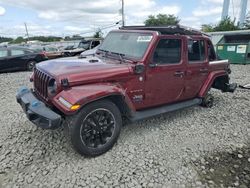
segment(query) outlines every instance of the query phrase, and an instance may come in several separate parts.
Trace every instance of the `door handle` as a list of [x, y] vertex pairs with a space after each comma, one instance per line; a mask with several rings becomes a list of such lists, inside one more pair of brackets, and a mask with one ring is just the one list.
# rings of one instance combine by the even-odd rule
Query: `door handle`
[[200, 71], [200, 73], [208, 73], [208, 69], [206, 68], [201, 68]]
[[182, 71], [176, 71], [174, 74], [174, 76], [179, 77], [183, 77], [184, 76], [184, 72]]

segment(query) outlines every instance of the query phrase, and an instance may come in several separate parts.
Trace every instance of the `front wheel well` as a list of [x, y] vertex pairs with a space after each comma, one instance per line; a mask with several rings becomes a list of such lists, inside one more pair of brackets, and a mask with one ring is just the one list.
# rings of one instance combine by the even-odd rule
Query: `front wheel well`
[[123, 96], [119, 95], [113, 95], [109, 96], [102, 99], [107, 99], [114, 103], [119, 109], [122, 115], [122, 116], [127, 117], [131, 116], [131, 111], [128, 105], [125, 101]]
[[96, 100], [90, 101], [92, 102], [87, 103], [82, 106], [83, 107], [90, 104], [91, 103], [98, 101], [104, 100], [108, 100], [115, 104], [118, 108], [120, 112], [123, 117], [129, 117], [133, 114], [132, 113], [128, 105], [125, 101], [123, 96], [118, 94], [116, 95], [112, 95], [103, 97]]

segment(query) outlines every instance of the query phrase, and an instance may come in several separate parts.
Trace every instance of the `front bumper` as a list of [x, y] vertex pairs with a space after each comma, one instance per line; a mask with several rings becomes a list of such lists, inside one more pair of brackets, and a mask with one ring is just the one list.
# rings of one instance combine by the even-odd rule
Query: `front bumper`
[[59, 127], [60, 127], [62, 120], [61, 116], [53, 111], [49, 108], [42, 102], [36, 98], [31, 90], [30, 91], [27, 87], [23, 87], [18, 90], [18, 92], [16, 96], [17, 101], [21, 106], [26, 114], [28, 119], [33, 123], [39, 127], [43, 128], [44, 129], [55, 129]]

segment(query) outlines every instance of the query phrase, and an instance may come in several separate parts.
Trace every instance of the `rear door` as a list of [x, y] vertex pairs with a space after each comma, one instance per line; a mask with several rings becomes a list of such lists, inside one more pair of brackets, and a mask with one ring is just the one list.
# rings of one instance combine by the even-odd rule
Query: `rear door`
[[9, 59], [8, 49], [0, 49], [0, 71], [3, 71], [8, 69], [8, 57]]
[[159, 39], [152, 55], [151, 61], [147, 69], [145, 86], [145, 103], [149, 106], [153, 106], [171, 103], [181, 100], [182, 98], [184, 87], [185, 61], [183, 61], [184, 53], [183, 55], [184, 49], [184, 39], [180, 36], [163, 36], [159, 38]]
[[198, 38], [192, 38], [188, 39], [187, 44], [187, 50], [185, 50], [189, 53], [187, 54], [188, 58], [186, 74], [185, 81], [185, 91], [184, 98], [187, 99], [195, 98], [198, 94], [202, 86], [207, 78], [209, 70], [208, 69], [209, 62], [207, 56], [207, 48], [206, 41], [202, 38], [196, 37]]
[[9, 63], [9, 64], [12, 68], [13, 69], [25, 69], [26, 67], [27, 61], [27, 57], [24, 50], [22, 49], [11, 49], [10, 52], [11, 58], [10, 56]]

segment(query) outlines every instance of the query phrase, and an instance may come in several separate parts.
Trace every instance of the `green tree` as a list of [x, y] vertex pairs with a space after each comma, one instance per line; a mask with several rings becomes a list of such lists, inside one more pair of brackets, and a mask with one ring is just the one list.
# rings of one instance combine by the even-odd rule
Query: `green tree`
[[[230, 31], [237, 30], [241, 29], [235, 24], [235, 19], [233, 20], [232, 21], [230, 17], [226, 17], [226, 18], [222, 20], [218, 23], [216, 25], [208, 24], [203, 24], [201, 28], [202, 31], [207, 32], [224, 31]], [[249, 23], [250, 25], [250, 22]]]
[[202, 27], [201, 31], [202, 30], [204, 32], [213, 32], [214, 30], [214, 26], [211, 24], [203, 24]]
[[214, 31], [230, 31], [237, 30], [241, 29], [237, 26], [236, 27], [235, 20], [235, 19], [233, 20], [232, 21], [230, 17], [226, 17], [226, 18], [222, 20], [214, 27]]
[[30, 37], [29, 40], [36, 40], [44, 42], [56, 42], [61, 40], [62, 38], [61, 37], [49, 36], [33, 36], [35, 37]]
[[180, 20], [179, 18], [171, 14], [159, 14], [155, 16], [153, 15], [148, 16], [148, 19], [144, 21], [145, 25], [146, 26], [162, 26], [171, 25], [175, 25], [179, 24]]
[[98, 29], [93, 36], [95, 38], [102, 38], [103, 37], [103, 33], [102, 33], [101, 29]]
[[4, 37], [0, 37], [0, 43], [5, 42], [10, 42], [14, 39], [10, 38]]
[[26, 40], [22, 37], [17, 37], [17, 38], [10, 42], [10, 43], [17, 44], [24, 42], [26, 42]]

